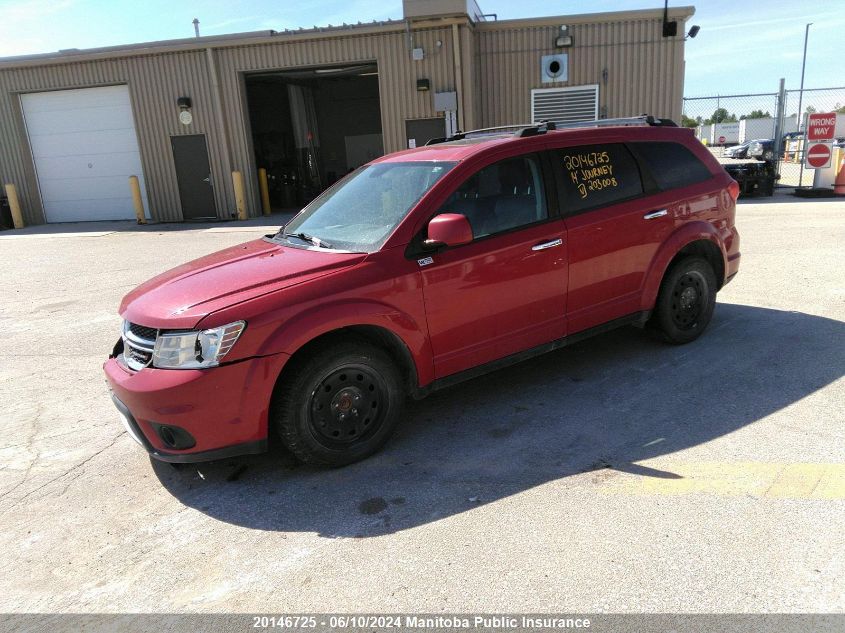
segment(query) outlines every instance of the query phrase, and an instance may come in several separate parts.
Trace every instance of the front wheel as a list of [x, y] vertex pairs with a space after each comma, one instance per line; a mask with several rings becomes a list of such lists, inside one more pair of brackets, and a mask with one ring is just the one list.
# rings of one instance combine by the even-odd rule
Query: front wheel
[[667, 271], [660, 288], [654, 313], [650, 323], [651, 327], [664, 341], [674, 344], [688, 343], [698, 338], [703, 332], [711, 320], [716, 300], [716, 277], [710, 264], [704, 259], [697, 257], [688, 257], [676, 263]]
[[302, 462], [325, 466], [342, 466], [365, 458], [377, 451], [394, 432], [405, 396], [400, 376], [391, 358], [379, 348], [363, 342], [345, 342], [321, 348], [292, 367], [287, 378], [277, 389], [271, 410], [271, 420], [283, 444]]

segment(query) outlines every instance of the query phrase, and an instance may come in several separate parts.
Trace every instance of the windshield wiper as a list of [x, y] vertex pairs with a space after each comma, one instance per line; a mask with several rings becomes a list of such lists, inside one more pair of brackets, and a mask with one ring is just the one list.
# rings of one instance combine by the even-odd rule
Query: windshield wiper
[[296, 233], [283, 233], [283, 237], [287, 238], [290, 237], [295, 237], [303, 241], [308, 242], [318, 247], [329, 248], [329, 249], [333, 248], [331, 244], [314, 236], [312, 236], [303, 232]]

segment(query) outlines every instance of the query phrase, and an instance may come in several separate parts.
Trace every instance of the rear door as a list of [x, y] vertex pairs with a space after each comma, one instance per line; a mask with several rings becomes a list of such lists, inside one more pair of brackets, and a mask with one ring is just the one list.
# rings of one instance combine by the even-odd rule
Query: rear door
[[474, 240], [469, 244], [449, 249], [420, 260], [425, 303], [436, 376], [440, 378], [565, 336], [567, 266], [565, 226], [548, 202], [546, 185], [540, 155], [524, 155], [495, 162], [474, 173], [451, 194], [437, 213], [460, 213], [467, 217], [473, 229]]
[[621, 142], [566, 147], [552, 151], [554, 170], [559, 184], [561, 213], [565, 220], [568, 239], [569, 273], [568, 316], [567, 327], [569, 335], [636, 312], [640, 309], [640, 296], [648, 267], [660, 244], [673, 230], [673, 211], [650, 197], [656, 188], [647, 176], [644, 181], [634, 154]]

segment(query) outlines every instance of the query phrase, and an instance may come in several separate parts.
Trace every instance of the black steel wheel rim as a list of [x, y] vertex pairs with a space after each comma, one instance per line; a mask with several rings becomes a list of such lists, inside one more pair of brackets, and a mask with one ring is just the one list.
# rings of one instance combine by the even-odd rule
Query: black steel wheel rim
[[355, 364], [334, 369], [318, 382], [311, 394], [308, 405], [309, 425], [316, 439], [322, 444], [331, 448], [347, 448], [351, 445], [368, 439], [376, 433], [383, 423], [388, 401], [388, 388], [379, 374], [369, 367]]
[[700, 273], [694, 271], [690, 271], [681, 276], [673, 288], [671, 300], [671, 315], [673, 323], [681, 330], [688, 330], [695, 327], [706, 305], [707, 299], [707, 286], [706, 281]]

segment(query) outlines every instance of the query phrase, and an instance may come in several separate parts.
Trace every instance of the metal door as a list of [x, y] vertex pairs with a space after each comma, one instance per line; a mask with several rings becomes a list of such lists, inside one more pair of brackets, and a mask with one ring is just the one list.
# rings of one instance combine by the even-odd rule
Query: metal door
[[183, 216], [184, 220], [217, 218], [205, 135], [195, 135], [173, 136], [171, 140]]
[[405, 121], [407, 144], [408, 147], [419, 147], [423, 146], [430, 140], [436, 138], [442, 138], [446, 136], [446, 122], [445, 118], [429, 118], [427, 119], [410, 119]]

